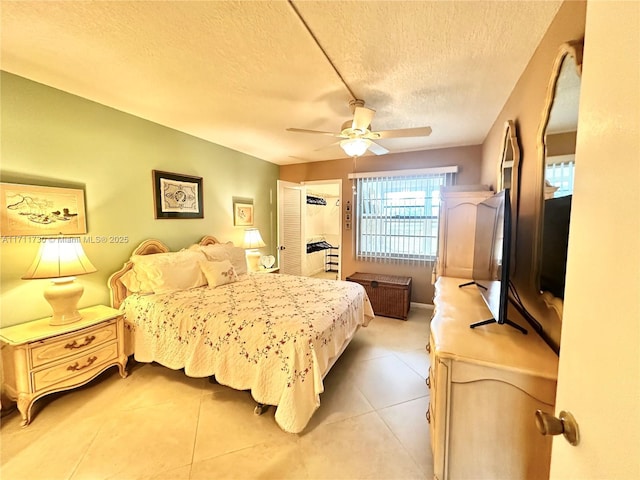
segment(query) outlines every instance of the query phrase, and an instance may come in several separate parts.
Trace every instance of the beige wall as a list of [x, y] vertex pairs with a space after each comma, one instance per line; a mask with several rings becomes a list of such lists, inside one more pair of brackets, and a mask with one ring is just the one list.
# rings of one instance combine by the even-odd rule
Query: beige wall
[[[158, 238], [175, 250], [188, 246], [208, 233], [223, 241], [241, 242], [244, 228], [232, 226], [232, 196], [254, 198], [256, 224], [268, 246], [261, 251], [275, 253], [276, 232], [275, 205], [278, 169], [275, 165], [34, 82], [2, 72], [2, 117], [1, 128], [2, 142], [0, 179], [4, 182], [80, 188], [85, 190], [88, 231], [82, 238], [117, 235], [127, 237], [128, 242], [100, 244], [83, 242], [84, 249], [99, 272], [77, 278], [86, 288], [80, 307], [109, 302], [107, 278], [129, 258], [133, 249], [146, 238]], [[41, 295], [47, 280], [20, 280], [39, 248], [27, 238], [14, 241], [3, 237], [0, 241], [1, 291], [1, 325], [6, 326], [50, 315], [50, 307]], [[204, 219], [154, 220], [152, 169], [203, 177]]]
[[520, 202], [517, 233], [515, 285], [530, 312], [541, 322], [548, 337], [555, 346], [559, 345], [561, 323], [556, 315], [542, 305], [536, 290], [532, 274], [534, 266], [532, 259], [537, 224], [536, 207], [539, 197], [538, 192], [541, 188], [541, 169], [542, 163], [537, 144], [538, 132], [547, 95], [547, 90], [554, 62], [561, 46], [565, 42], [584, 38], [586, 3], [581, 1], [567, 1], [562, 5], [490, 131], [482, 147], [482, 166], [481, 177], [482, 183], [495, 185], [496, 166], [501, 156], [501, 147], [505, 121], [511, 120], [515, 121], [521, 152]]
[[547, 157], [574, 154], [575, 152], [576, 140], [577, 132], [569, 132], [551, 135], [547, 135], [545, 142], [547, 150]]
[[[459, 169], [457, 184], [477, 184], [480, 178], [481, 146], [470, 146], [426, 151], [361, 157], [355, 165], [357, 172], [369, 172], [458, 165]], [[354, 230], [345, 230], [343, 222], [342, 253], [342, 278], [356, 272], [393, 274], [413, 277], [412, 302], [432, 304], [433, 288], [431, 284], [431, 272], [429, 268], [389, 264], [382, 264], [356, 261], [354, 257]], [[338, 160], [281, 166], [279, 179], [299, 183], [305, 181], [337, 179], [343, 179], [343, 201], [353, 200], [352, 184], [347, 175], [354, 172], [354, 161], [348, 158]]]

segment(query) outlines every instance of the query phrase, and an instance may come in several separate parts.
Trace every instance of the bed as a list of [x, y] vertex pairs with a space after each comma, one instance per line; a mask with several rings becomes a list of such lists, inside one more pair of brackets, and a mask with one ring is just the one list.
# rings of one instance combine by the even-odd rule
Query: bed
[[[367, 294], [361, 285], [351, 282], [318, 279], [280, 274], [247, 273], [243, 250], [229, 243], [223, 244], [208, 235], [197, 244], [173, 253], [159, 240], [147, 240], [135, 249], [129, 261], [109, 278], [112, 305], [123, 312], [125, 323], [125, 350], [139, 362], [156, 362], [172, 369], [184, 369], [186, 375], [193, 377], [214, 377], [217, 382], [239, 390], [249, 390], [257, 404], [276, 406], [275, 420], [284, 431], [294, 433], [302, 432], [320, 403], [320, 394], [324, 391], [323, 379], [360, 327], [367, 325], [374, 316]], [[142, 285], [150, 278], [154, 281], [160, 278], [160, 286]], [[145, 262], [155, 265], [155, 270], [141, 267]]]

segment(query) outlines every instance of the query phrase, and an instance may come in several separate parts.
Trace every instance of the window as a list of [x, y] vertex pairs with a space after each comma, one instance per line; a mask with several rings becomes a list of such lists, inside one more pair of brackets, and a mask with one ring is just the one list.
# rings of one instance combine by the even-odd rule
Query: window
[[545, 169], [545, 178], [549, 185], [555, 187], [554, 198], [570, 195], [573, 193], [573, 189], [575, 166], [574, 155], [568, 155], [561, 157], [555, 157], [559, 160], [548, 162]]
[[453, 184], [457, 167], [449, 167], [442, 169], [427, 169], [406, 171], [360, 174], [349, 176], [354, 179], [356, 195], [355, 201], [356, 259], [374, 261], [424, 263], [432, 262], [437, 254], [438, 218], [440, 202], [440, 187]]

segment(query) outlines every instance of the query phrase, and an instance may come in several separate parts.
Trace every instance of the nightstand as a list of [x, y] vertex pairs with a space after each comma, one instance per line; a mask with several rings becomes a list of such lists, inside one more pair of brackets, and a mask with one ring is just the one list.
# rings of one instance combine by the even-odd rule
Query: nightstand
[[127, 377], [126, 366], [127, 358], [124, 353], [123, 334], [123, 318], [118, 310], [103, 305], [99, 305], [79, 310], [83, 319], [70, 324], [55, 326], [49, 325], [50, 317], [0, 329], [0, 340], [2, 344], [2, 359], [4, 367], [4, 390], [9, 399], [17, 402], [17, 406], [22, 416], [21, 426], [27, 426], [31, 420], [31, 408], [36, 400], [47, 394], [72, 389], [87, 383], [111, 366], [117, 365], [122, 378]]

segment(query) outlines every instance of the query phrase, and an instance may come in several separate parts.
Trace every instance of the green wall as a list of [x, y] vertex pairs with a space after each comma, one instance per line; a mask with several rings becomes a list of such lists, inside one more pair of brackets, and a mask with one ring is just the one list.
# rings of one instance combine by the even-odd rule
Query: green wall
[[[128, 244], [83, 242], [84, 250], [99, 271], [77, 278], [86, 288], [80, 303], [81, 307], [102, 303], [109, 304], [108, 277], [122, 266], [136, 246], [147, 238], [158, 238], [175, 251], [196, 242], [204, 235], [213, 235], [222, 241], [241, 242], [244, 228], [233, 226], [232, 197], [246, 197], [254, 199], [255, 225], [259, 229], [267, 246], [261, 250], [265, 254], [275, 254], [277, 236], [276, 225], [276, 202], [278, 166], [267, 162], [96, 103], [5, 72], [1, 72], [1, 120], [0, 181], [5, 182], [84, 189], [88, 228], [87, 237], [120, 235], [128, 237]], [[51, 310], [41, 294], [48, 280], [20, 280], [37, 252], [38, 245], [27, 238], [18, 241], [5, 237], [0, 239], [1, 293], [1, 325], [6, 326], [48, 316]], [[154, 219], [152, 175], [153, 169], [203, 177], [204, 219]]]

